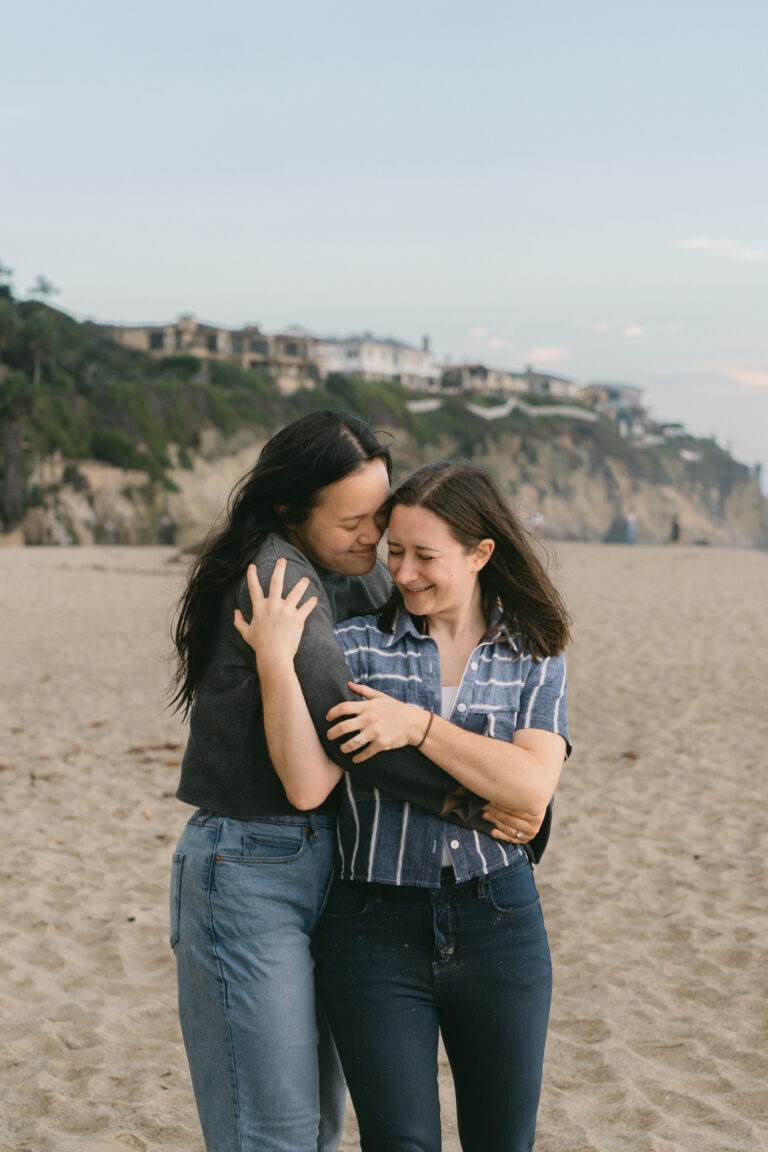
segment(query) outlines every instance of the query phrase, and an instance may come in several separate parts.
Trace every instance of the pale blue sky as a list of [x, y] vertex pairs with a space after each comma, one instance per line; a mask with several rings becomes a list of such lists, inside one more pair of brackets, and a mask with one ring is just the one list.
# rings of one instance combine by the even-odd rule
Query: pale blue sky
[[715, 433], [742, 460], [768, 465], [768, 155], [767, 6], [762, 3], [590, 3], [400, 2], [183, 3], [139, 0], [130, 5], [41, 2], [3, 7], [0, 36], [0, 260], [12, 266], [20, 295], [41, 271], [62, 289], [56, 303], [81, 317], [130, 322], [170, 320], [183, 310], [228, 326], [252, 321], [274, 329], [297, 321], [319, 334], [368, 329], [414, 342], [428, 332], [436, 352], [519, 369], [528, 361], [576, 379], [638, 382], [658, 419], [681, 419], [697, 434]]

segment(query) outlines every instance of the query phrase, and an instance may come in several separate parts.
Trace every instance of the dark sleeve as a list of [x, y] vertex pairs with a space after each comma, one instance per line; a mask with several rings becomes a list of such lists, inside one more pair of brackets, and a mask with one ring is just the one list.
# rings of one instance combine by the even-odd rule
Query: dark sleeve
[[[327, 740], [327, 712], [342, 700], [359, 700], [347, 687], [350, 670], [334, 636], [330, 605], [327, 595], [315, 570], [297, 550], [288, 547], [283, 554], [288, 559], [284, 587], [286, 593], [303, 576], [309, 577], [310, 585], [306, 596], [317, 595], [318, 603], [307, 619], [294, 664], [312, 720], [326, 754], [337, 764], [354, 775], [356, 780], [366, 787], [379, 789], [388, 795], [456, 823], [486, 831], [489, 825], [480, 814], [485, 801], [466, 792], [453, 777], [414, 748], [408, 747], [384, 751], [362, 764], [352, 764], [352, 753], [341, 753], [337, 742]], [[267, 591], [275, 562], [280, 553], [268, 547], [258, 558], [258, 574], [262, 588]], [[247, 620], [252, 615], [247, 585], [243, 579], [238, 597], [239, 606]]]

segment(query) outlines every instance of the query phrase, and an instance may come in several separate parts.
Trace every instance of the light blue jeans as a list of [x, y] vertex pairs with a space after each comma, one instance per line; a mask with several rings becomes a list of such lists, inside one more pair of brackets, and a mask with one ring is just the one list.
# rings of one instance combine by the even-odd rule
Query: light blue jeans
[[333, 816], [279, 816], [245, 822], [198, 810], [185, 827], [173, 858], [171, 886], [171, 943], [177, 962], [180, 1019], [199, 1116], [208, 1152], [335, 1152], [341, 1137], [345, 1102], [345, 1085], [330, 1032], [316, 1000], [312, 940], [332, 882], [335, 823]]

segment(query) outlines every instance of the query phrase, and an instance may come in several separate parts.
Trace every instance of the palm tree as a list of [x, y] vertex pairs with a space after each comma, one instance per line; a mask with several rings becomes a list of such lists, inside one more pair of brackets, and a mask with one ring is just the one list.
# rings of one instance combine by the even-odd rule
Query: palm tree
[[0, 362], [4, 351], [13, 338], [18, 326], [18, 317], [15, 303], [10, 295], [0, 292]]
[[41, 274], [38, 274], [35, 284], [28, 290], [30, 295], [34, 295], [46, 298], [59, 293], [60, 290], [49, 280]]
[[28, 377], [19, 372], [12, 373], [0, 383], [0, 457], [3, 467], [3, 479], [0, 488], [0, 520], [6, 529], [11, 529], [23, 519], [25, 504], [25, 479], [24, 456], [26, 426], [32, 403]]
[[34, 310], [28, 313], [21, 326], [21, 336], [31, 358], [33, 385], [41, 385], [43, 362], [54, 350], [58, 341], [58, 332], [53, 313], [44, 305], [40, 304], [33, 306]]

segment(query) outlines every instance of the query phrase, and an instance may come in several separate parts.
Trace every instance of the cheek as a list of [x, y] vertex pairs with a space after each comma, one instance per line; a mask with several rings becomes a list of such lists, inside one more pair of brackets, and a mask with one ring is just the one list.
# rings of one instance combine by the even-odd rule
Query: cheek
[[330, 555], [338, 555], [348, 552], [354, 539], [352, 535], [344, 531], [332, 530], [326, 536], [323, 543], [325, 552]]

